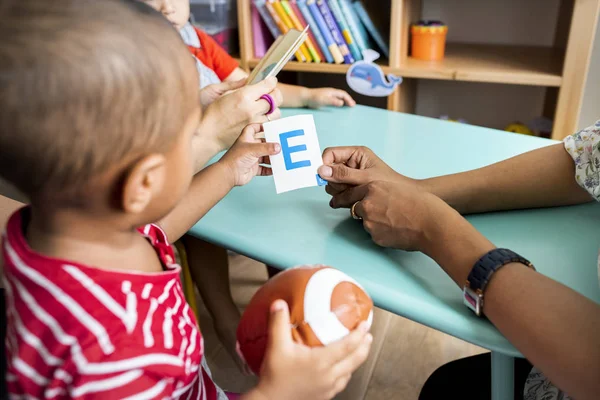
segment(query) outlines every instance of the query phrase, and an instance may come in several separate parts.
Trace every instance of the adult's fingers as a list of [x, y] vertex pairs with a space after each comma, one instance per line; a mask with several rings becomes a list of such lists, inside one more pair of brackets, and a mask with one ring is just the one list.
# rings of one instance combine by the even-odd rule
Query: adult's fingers
[[262, 95], [271, 93], [276, 87], [277, 83], [277, 78], [273, 77], [270, 77], [256, 84], [247, 86], [246, 90], [246, 94], [255, 100], [258, 100]]
[[[354, 204], [363, 200], [367, 194], [368, 189], [366, 185], [362, 185], [360, 186], [352, 187], [333, 196], [330, 202], [330, 206], [335, 209], [340, 208], [350, 208]], [[364, 211], [361, 206], [359, 209], [360, 203], [355, 207], [355, 212], [358, 216], [359, 211]], [[360, 214], [361, 216], [365, 214]]]
[[332, 196], [339, 195], [337, 194], [341, 193], [350, 188], [354, 186], [346, 184], [332, 182], [327, 184], [325, 188], [326, 192]]
[[364, 321], [358, 327], [343, 338], [322, 348], [316, 349], [314, 351], [319, 351], [322, 355], [324, 360], [328, 360], [329, 365], [333, 366], [337, 364], [353, 353], [360, 347], [368, 334], [369, 325]]
[[226, 92], [233, 91], [239, 89], [244, 86], [245, 86], [246, 80], [245, 78], [240, 80], [234, 81], [225, 81], [218, 84], [216, 85], [219, 85], [219, 89], [226, 93]]
[[326, 165], [345, 163], [361, 148], [357, 146], [341, 146], [339, 147], [330, 147], [325, 149], [322, 156], [323, 162]]
[[359, 185], [368, 183], [369, 179], [369, 174], [368, 170], [351, 168], [344, 164], [334, 164], [332, 165], [324, 165], [319, 168], [318, 172], [321, 177], [328, 182], [341, 183], [352, 185]]

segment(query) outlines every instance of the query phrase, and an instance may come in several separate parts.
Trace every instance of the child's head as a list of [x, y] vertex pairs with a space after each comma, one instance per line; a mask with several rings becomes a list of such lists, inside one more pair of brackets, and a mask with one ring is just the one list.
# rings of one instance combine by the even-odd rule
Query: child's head
[[163, 14], [174, 27], [179, 31], [187, 23], [190, 17], [190, 0], [140, 0]]
[[197, 94], [197, 75], [193, 61], [179, 36], [159, 13], [138, 2], [121, 0], [9, 0], [0, 5], [0, 114], [0, 175], [11, 182], [30, 198], [35, 207], [106, 210], [127, 214], [132, 223], [145, 223], [162, 217], [181, 199], [191, 180], [193, 164], [191, 142], [200, 118]]

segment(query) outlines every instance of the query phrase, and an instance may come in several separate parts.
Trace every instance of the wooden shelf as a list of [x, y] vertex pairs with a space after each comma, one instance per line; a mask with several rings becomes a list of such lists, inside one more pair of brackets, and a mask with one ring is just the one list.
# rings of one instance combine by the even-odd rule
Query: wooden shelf
[[[345, 74], [348, 70], [350, 66], [349, 64], [343, 64], [319, 63], [303, 63], [295, 61], [290, 61], [284, 66], [283, 70], [286, 71], [305, 72], [320, 73]], [[250, 68], [256, 67], [260, 61], [259, 59], [253, 59], [248, 62]], [[386, 73], [391, 69], [386, 65], [380, 64], [383, 68]]]
[[562, 82], [562, 68], [564, 51], [557, 51], [552, 48], [521, 46], [482, 45], [466, 44], [454, 44], [447, 44], [445, 60], [438, 62], [430, 62], [418, 60], [408, 57], [401, 67], [392, 69], [392, 72], [407, 78], [418, 78], [469, 81], [511, 84], [556, 87], [560, 86]]
[[[388, 97], [388, 110], [414, 113], [416, 109], [417, 93], [417, 80], [409, 78], [465, 81], [545, 87], [546, 91], [543, 108], [543, 115], [554, 120], [552, 138], [560, 139], [576, 130], [592, 51], [593, 40], [600, 13], [600, 0], [560, 0], [556, 28], [552, 34], [554, 38], [552, 47], [507, 46], [491, 44], [470, 44], [448, 43], [444, 60], [440, 62], [423, 62], [409, 57], [410, 27], [413, 22], [423, 18], [422, 12], [424, 0], [388, 0], [377, 2], [364, 0], [364, 5], [369, 4], [377, 25], [390, 41], [390, 60], [381, 60], [380, 64], [386, 74], [391, 73], [408, 79]], [[251, 16], [251, 0], [237, 0], [241, 66], [245, 69], [253, 69], [260, 62], [254, 56]], [[288, 62], [283, 70], [300, 72], [346, 74], [350, 65], [343, 65]], [[549, 29], [544, 26], [536, 26], [531, 29]], [[527, 43], [526, 39], [514, 43]]]

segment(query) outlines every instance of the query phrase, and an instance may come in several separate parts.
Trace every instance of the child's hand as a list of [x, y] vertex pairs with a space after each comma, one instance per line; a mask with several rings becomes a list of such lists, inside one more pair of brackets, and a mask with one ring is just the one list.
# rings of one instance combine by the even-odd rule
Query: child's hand
[[345, 90], [330, 88], [319, 88], [317, 89], [309, 89], [309, 93], [306, 106], [310, 108], [318, 108], [324, 106], [332, 106], [341, 107], [345, 105], [352, 107], [356, 105], [355, 101]]
[[227, 153], [223, 156], [219, 162], [226, 166], [230, 173], [232, 181], [232, 186], [242, 186], [248, 183], [255, 176], [263, 176], [272, 175], [272, 169], [259, 164], [270, 164], [269, 156], [278, 154], [280, 151], [280, 145], [276, 143], [267, 143], [262, 140], [255, 137], [262, 129], [262, 124], [251, 124], [244, 129], [237, 140]]
[[304, 400], [330, 400], [345, 388], [349, 381], [353, 372], [367, 359], [373, 337], [368, 332], [368, 327], [365, 322], [344, 338], [328, 346], [312, 348], [292, 341], [291, 326], [288, 306], [283, 300], [275, 301], [271, 308], [269, 340], [261, 371], [261, 378], [255, 391], [266, 399]]

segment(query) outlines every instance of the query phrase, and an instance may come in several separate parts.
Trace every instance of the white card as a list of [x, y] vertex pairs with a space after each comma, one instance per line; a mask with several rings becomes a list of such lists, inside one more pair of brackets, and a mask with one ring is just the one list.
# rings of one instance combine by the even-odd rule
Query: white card
[[277, 194], [301, 188], [326, 185], [325, 181], [319, 177], [317, 170], [323, 163], [314, 120], [312, 115], [298, 115], [291, 117], [285, 118], [263, 124], [265, 138], [267, 142], [279, 143], [281, 147], [281, 153], [270, 157]]

